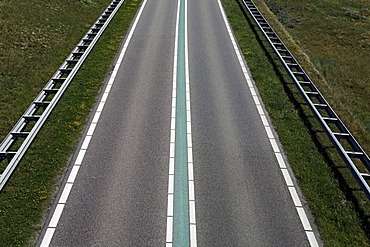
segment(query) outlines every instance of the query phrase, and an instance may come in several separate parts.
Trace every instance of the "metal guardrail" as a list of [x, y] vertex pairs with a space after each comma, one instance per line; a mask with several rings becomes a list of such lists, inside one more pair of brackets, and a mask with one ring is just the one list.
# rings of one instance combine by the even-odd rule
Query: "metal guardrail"
[[370, 161], [367, 155], [331, 107], [293, 56], [260, 12], [252, 0], [243, 0], [244, 5], [265, 37], [271, 47], [279, 58], [285, 68], [299, 90], [305, 101], [312, 111], [337, 150], [343, 160], [365, 193], [370, 201], [370, 188], [369, 184], [370, 178]]
[[5, 138], [0, 145], [0, 162], [5, 162], [4, 169], [0, 176], [0, 192], [11, 176], [28, 149], [34, 139], [72, 80], [95, 45], [125, 0], [113, 0], [85, 35], [49, 81]]

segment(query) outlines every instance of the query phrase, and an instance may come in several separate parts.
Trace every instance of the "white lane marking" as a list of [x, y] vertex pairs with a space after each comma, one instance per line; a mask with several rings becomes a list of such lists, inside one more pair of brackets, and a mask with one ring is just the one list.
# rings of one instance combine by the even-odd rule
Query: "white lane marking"
[[86, 150], [82, 149], [81, 148], [75, 162], [75, 165], [81, 165], [81, 164], [86, 153]]
[[65, 204], [67, 200], [73, 185], [74, 184], [68, 183], [67, 183], [64, 188], [63, 192], [60, 198], [58, 203], [61, 204]]
[[170, 142], [171, 143], [175, 143], [175, 129], [171, 129], [170, 139], [171, 137]]
[[98, 108], [97, 108], [96, 112], [101, 112], [103, 109], [105, 105], [105, 104], [106, 103], [101, 101], [99, 104]]
[[188, 177], [189, 181], [190, 181], [194, 180], [193, 171], [193, 163], [190, 163], [189, 161], [188, 166]]
[[188, 145], [188, 163], [193, 163], [193, 158], [192, 147], [189, 147]]
[[192, 147], [192, 135], [191, 134], [187, 134], [187, 139], [188, 147]]
[[302, 204], [300, 200], [296, 190], [295, 187], [288, 187], [290, 193], [294, 203], [296, 207], [302, 207]]
[[313, 232], [311, 231], [306, 231], [306, 234], [309, 240], [311, 246], [314, 247], [319, 247], [319, 245]]
[[87, 136], [92, 136], [94, 132], [96, 127], [96, 123], [91, 123], [91, 124], [87, 133]]
[[173, 195], [174, 191], [174, 175], [172, 174], [169, 175], [168, 184], [168, 194]]
[[286, 165], [281, 153], [275, 153], [275, 155], [278, 161], [280, 168], [286, 168]]
[[196, 230], [196, 225], [194, 224], [192, 225], [190, 225], [190, 246], [194, 246], [193, 247], [197, 246]]
[[[285, 180], [292, 197], [292, 199], [298, 213], [299, 218], [300, 218], [307, 237], [311, 246], [312, 247], [319, 246], [316, 239], [315, 235], [312, 231], [310, 223], [303, 207], [296, 205], [301, 205], [301, 202], [299, 198], [291, 178], [289, 172], [286, 168], [286, 165], [282, 156], [279, 148], [271, 130], [271, 128], [267, 120], [266, 115], [262, 106], [251, 78], [249, 74], [236, 42], [230, 26], [226, 17], [226, 15], [221, 3], [220, 0], [217, 0], [225, 24], [234, 48], [234, 50], [239, 61], [241, 68], [254, 101], [263, 124], [266, 128], [266, 132], [269, 139], [277, 160], [281, 171]], [[293, 192], [292, 187], [294, 190]]]
[[175, 143], [170, 143], [170, 157], [173, 158], [175, 157]]
[[86, 136], [83, 143], [81, 147], [81, 150], [87, 150], [88, 147], [91, 140], [92, 136]]
[[269, 139], [274, 152], [275, 153], [280, 153], [280, 151], [276, 141], [274, 137], [273, 139]]
[[195, 212], [195, 201], [193, 200], [190, 201], [189, 199], [189, 207], [190, 223], [191, 227], [193, 225], [194, 227], [196, 223]]
[[174, 159], [175, 158], [171, 157], [169, 163], [169, 172], [170, 176], [172, 174], [174, 174]]
[[[261, 105], [256, 105], [257, 107], [257, 109], [260, 115], [263, 115], [264, 113], [264, 111]], [[257, 97], [257, 96], [256, 95], [256, 97]]]
[[169, 166], [168, 187], [167, 210], [167, 214], [166, 237], [166, 247], [172, 247], [173, 237], [173, 215], [174, 207], [173, 203], [174, 197], [173, 192], [174, 194], [174, 170], [175, 160], [174, 162], [175, 154], [175, 150], [176, 116], [176, 94], [177, 74], [178, 40], [178, 29], [179, 23], [180, 5], [180, 1], [178, 1], [176, 21], [175, 37], [174, 52], [173, 71], [172, 92], [171, 128], [170, 135], [170, 149]]
[[40, 246], [41, 247], [47, 247], [49, 246], [55, 231], [55, 228], [49, 228], [47, 229], [42, 242]]
[[192, 137], [191, 130], [191, 113], [190, 80], [189, 71], [188, 48], [188, 15], [187, 0], [185, 0], [185, 66], [186, 88], [186, 99], [187, 121], [187, 135], [188, 157], [188, 173], [189, 195], [189, 212], [190, 234], [190, 247], [197, 247], [196, 220], [195, 194], [194, 189], [195, 185], [194, 181], [193, 166]]
[[193, 201], [195, 200], [194, 185], [194, 181], [190, 180], [189, 181], [188, 189], [189, 195], [189, 201]]
[[171, 217], [173, 217], [173, 194], [169, 194], [168, 197], [168, 206], [167, 215]]
[[72, 168], [71, 172], [68, 178], [67, 183], [71, 183], [73, 184], [74, 182], [80, 167], [81, 166], [77, 166], [75, 164]]
[[101, 112], [96, 112], [92, 121], [92, 123], [98, 123], [99, 117], [100, 119]]
[[109, 94], [109, 91], [105, 91], [101, 100], [101, 102], [106, 102], [107, 99]]
[[130, 42], [139, 20], [142, 14], [144, 8], [148, 0], [144, 0], [140, 9], [130, 30], [126, 40], [123, 48], [115, 65], [115, 68], [109, 80], [94, 116], [84, 140], [71, 172], [65, 185], [62, 194], [56, 207], [54, 210], [53, 215], [51, 219], [44, 235], [40, 246], [45, 247], [49, 247], [58, 223], [61, 216], [63, 212], [64, 206], [65, 206], [81, 164], [82, 164], [85, 154], [96, 127], [98, 121], [113, 84], [119, 68], [121, 64], [128, 46]]
[[307, 217], [307, 216], [304, 209], [302, 208], [304, 207], [296, 207], [298, 213], [301, 220], [303, 226], [305, 230], [312, 231], [312, 229]]
[[293, 187], [294, 185], [292, 181], [291, 177], [287, 169], [281, 169], [283, 176], [287, 185], [288, 186], [289, 186]]
[[261, 118], [264, 126], [269, 126], [269, 124], [265, 115], [261, 115]]
[[167, 216], [167, 220], [166, 237], [166, 246], [172, 246], [173, 234], [173, 217], [171, 216]]
[[65, 204], [57, 204], [56, 208], [54, 212], [50, 222], [49, 224], [49, 228], [55, 228], [57, 225], [59, 221], [61, 215], [63, 211]]
[[268, 126], [266, 126], [265, 129], [267, 133], [268, 138], [270, 139], [274, 139], [274, 138], [271, 128]]

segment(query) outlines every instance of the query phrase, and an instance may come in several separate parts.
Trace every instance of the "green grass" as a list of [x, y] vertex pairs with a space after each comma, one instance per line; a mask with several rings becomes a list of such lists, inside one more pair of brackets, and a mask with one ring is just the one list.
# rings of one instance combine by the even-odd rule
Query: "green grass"
[[[251, 21], [247, 21], [243, 15], [241, 0], [222, 0], [235, 34], [273, 123], [305, 198], [312, 213], [321, 238], [325, 246], [370, 246], [368, 236], [369, 217], [370, 213], [368, 200], [364, 196], [346, 167], [337, 156], [336, 152], [309, 110], [293, 84], [279, 64], [278, 60], [266, 43], [258, 29]], [[346, 100], [342, 100], [336, 94], [336, 90], [331, 89], [321, 72], [323, 68], [315, 68], [307, 55], [303, 53], [300, 46], [301, 42], [294, 42], [294, 38], [283, 27], [297, 28], [297, 22], [306, 22], [307, 15], [292, 14], [287, 16], [281, 13], [280, 6], [276, 8], [276, 15], [282, 15], [285, 19], [284, 27], [268, 9], [263, 1], [255, 1], [282, 38], [314, 80], [318, 81], [324, 94], [336, 108], [340, 108], [341, 112], [349, 111], [351, 107]], [[305, 8], [310, 1], [305, 1], [304, 5], [292, 4], [297, 9], [290, 9], [290, 13]], [[358, 102], [360, 109], [369, 112], [367, 107], [360, 106], [364, 102]], [[283, 5], [285, 1], [269, 1], [277, 5], [278, 2]], [[315, 33], [305, 34], [307, 39], [312, 37]], [[365, 92], [359, 97], [365, 102]], [[355, 133], [361, 133], [362, 129], [355, 129]], [[286, 1], [285, 6], [290, 6], [291, 1]], [[350, 129], [355, 128], [356, 124], [350, 124]], [[361, 60], [364, 55], [359, 55], [357, 59]], [[367, 145], [366, 137], [361, 139]], [[360, 118], [356, 118], [360, 126]], [[337, 80], [337, 86], [342, 87]], [[346, 119], [352, 119], [353, 114]], [[314, 26], [310, 30], [316, 30]], [[369, 58], [364, 58], [362, 62]]]
[[370, 53], [370, 1], [348, 0], [344, 1], [330, 0], [265, 0], [267, 4], [295, 41], [308, 56], [313, 64], [320, 72], [325, 79], [325, 83], [318, 81], [318, 86], [331, 92], [332, 101], [342, 105], [337, 110], [340, 116], [367, 152], [370, 151], [370, 106], [368, 102], [370, 98], [370, 57], [366, 54]]
[[[34, 245], [35, 235], [40, 229], [45, 214], [50, 206], [52, 198], [55, 192], [55, 187], [64, 172], [104, 80], [118, 49], [120, 43], [132, 20], [141, 1], [137, 0], [126, 0], [121, 9], [92, 52], [55, 109], [17, 169], [13, 177], [0, 195], [0, 246], [23, 246]], [[52, 0], [14, 1], [0, 1], [0, 13], [2, 17], [0, 28], [2, 32], [0, 39], [0, 84], [2, 91], [0, 95], [0, 115], [1, 119], [0, 132], [0, 137], [3, 138], [41, 89], [82, 37], [111, 1], [107, 0], [68, 0], [62, 1]]]

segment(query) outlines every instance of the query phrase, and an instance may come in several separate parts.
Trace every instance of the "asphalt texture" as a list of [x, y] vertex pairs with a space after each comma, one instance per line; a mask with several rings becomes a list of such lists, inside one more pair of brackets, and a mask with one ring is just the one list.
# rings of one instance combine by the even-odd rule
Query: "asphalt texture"
[[[165, 246], [169, 150], [174, 43], [176, 24], [177, 1], [165, 0], [149, 0], [139, 21], [103, 111], [56, 230], [50, 246]], [[196, 213], [198, 246], [309, 246], [307, 239], [247, 85], [227, 32], [216, 0], [188, 0], [189, 63]]]
[[203, 246], [309, 246], [308, 242], [290, 196], [256, 107], [243, 75], [216, 1], [189, 1], [189, 67], [191, 88], [194, 167], [198, 245]]
[[173, 61], [174, 39], [177, 2], [168, 0], [148, 1], [139, 22], [108, 98], [85, 157], [51, 243], [52, 246], [165, 246], [168, 168]]

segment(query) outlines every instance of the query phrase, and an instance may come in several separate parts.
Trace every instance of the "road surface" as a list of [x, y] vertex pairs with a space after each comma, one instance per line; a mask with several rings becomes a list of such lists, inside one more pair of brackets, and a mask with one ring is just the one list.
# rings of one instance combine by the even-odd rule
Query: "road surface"
[[[271, 137], [266, 132], [266, 122], [261, 121], [261, 113], [256, 106], [256, 96], [250, 88], [231, 39], [218, 0], [145, 0], [129, 35], [125, 37], [121, 60], [116, 66], [117, 72], [107, 84], [108, 88], [96, 106], [96, 113], [88, 126], [84, 137], [71, 165], [70, 171], [52, 210], [38, 243], [45, 246], [196, 246], [310, 246], [309, 235], [313, 247], [311, 226], [301, 220], [297, 211], [297, 203], [292, 200], [290, 189], [295, 187], [291, 184], [289, 190], [274, 148], [271, 144]], [[174, 143], [176, 154], [172, 153], [170, 143]], [[171, 173], [171, 158], [175, 167]], [[184, 87], [186, 82], [190, 83], [189, 88]], [[181, 147], [184, 153], [181, 158]]]

